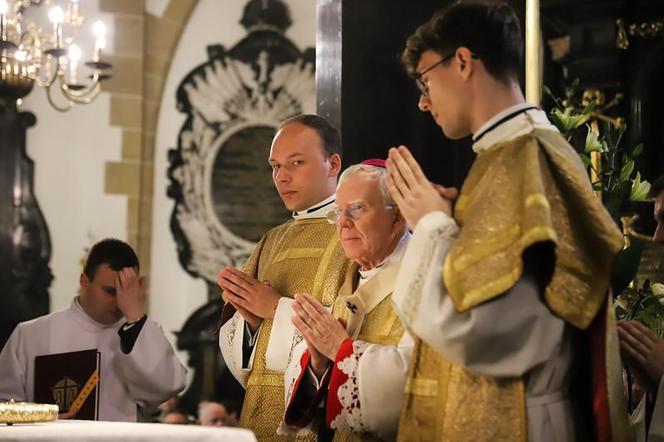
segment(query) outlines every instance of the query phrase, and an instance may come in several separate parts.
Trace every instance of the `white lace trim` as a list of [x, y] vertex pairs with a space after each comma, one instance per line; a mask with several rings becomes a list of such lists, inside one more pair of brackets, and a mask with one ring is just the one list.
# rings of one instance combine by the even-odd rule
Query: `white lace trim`
[[291, 359], [290, 359], [284, 374], [285, 386], [285, 405], [287, 407], [292, 397], [296, 382], [302, 374], [301, 359], [307, 348], [306, 342], [300, 340], [300, 344], [294, 348], [291, 354]]
[[364, 432], [366, 430], [363, 424], [360, 401], [358, 371], [359, 360], [366, 349], [370, 344], [363, 341], [353, 341], [353, 353], [346, 358], [338, 362], [337, 366], [340, 371], [348, 376], [348, 380], [338, 388], [337, 395], [342, 407], [340, 414], [336, 416], [330, 425], [332, 429], [343, 429], [358, 432]]
[[[235, 338], [240, 315], [236, 313], [231, 319], [231, 323], [228, 330], [227, 336], [227, 340], [228, 346], [232, 354], [233, 346], [233, 342]], [[231, 358], [231, 362], [236, 369], [241, 369], [238, 366], [238, 362], [235, 358]], [[228, 363], [228, 361], [225, 362]]]

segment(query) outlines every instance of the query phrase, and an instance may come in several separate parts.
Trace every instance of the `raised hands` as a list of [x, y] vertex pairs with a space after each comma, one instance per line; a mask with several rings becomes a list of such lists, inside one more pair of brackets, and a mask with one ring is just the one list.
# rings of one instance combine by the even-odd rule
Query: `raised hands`
[[456, 189], [432, 184], [426, 177], [421, 168], [405, 145], [397, 148], [390, 148], [386, 165], [389, 172], [388, 185], [391, 194], [411, 229], [414, 229], [421, 218], [434, 211], [442, 211], [452, 217], [452, 201], [456, 198], [458, 193]]
[[116, 293], [118, 308], [128, 322], [135, 322], [142, 318], [145, 314], [145, 291], [142, 277], [139, 277], [135, 269], [130, 267], [126, 267], [118, 271], [114, 282]]
[[263, 319], [273, 319], [278, 302], [281, 296], [277, 291], [272, 288], [268, 282], [261, 282], [237, 269], [228, 267], [222, 270], [218, 274], [218, 285], [223, 289], [227, 299], [243, 317], [247, 322], [252, 330], [256, 330], [261, 323]]
[[309, 294], [296, 294], [293, 306], [294, 313], [291, 321], [304, 337], [311, 354], [311, 365], [318, 377], [324, 373], [330, 361], [334, 361], [338, 350], [344, 340], [349, 338], [344, 325], [338, 320], [318, 301]]
[[639, 322], [635, 321], [621, 321], [617, 323], [620, 342], [620, 348], [638, 368], [648, 377], [651, 384], [657, 385], [664, 374], [664, 339], [658, 337], [655, 333]]

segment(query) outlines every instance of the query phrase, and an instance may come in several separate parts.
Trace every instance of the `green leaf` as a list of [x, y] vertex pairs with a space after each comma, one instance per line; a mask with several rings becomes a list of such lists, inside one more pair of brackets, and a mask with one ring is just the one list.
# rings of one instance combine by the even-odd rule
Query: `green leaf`
[[630, 246], [620, 251], [615, 258], [614, 270], [611, 276], [611, 285], [614, 293], [618, 294], [623, 292], [636, 275], [643, 250], [645, 245], [645, 241], [635, 237], [630, 236]]
[[589, 156], [584, 154], [580, 154], [581, 159], [584, 164], [586, 167], [590, 167], [592, 164], [592, 162]]
[[632, 180], [632, 184], [630, 192], [630, 200], [636, 202], [645, 202], [649, 200], [648, 196], [651, 188], [651, 184], [647, 181], [641, 181], [641, 177], [640, 172], [637, 172], [635, 179]]
[[567, 134], [581, 125], [585, 117], [583, 114], [573, 114], [571, 108], [567, 108], [562, 112], [558, 109], [554, 109], [552, 112], [552, 120], [559, 130], [565, 134]]
[[592, 130], [590, 126], [587, 125], [588, 130], [586, 135], [584, 153], [596, 152], [603, 152], [603, 143], [599, 141], [599, 136], [596, 132]]
[[595, 182], [597, 183], [593, 183], [592, 187], [594, 191], [599, 191], [603, 190], [603, 187], [601, 182]]
[[626, 182], [631, 176], [633, 172], [634, 168], [634, 162], [633, 160], [629, 160], [626, 164], [624, 164], [622, 168], [620, 173], [619, 180], [621, 182]]
[[594, 99], [590, 101], [583, 110], [582, 113], [585, 115], [589, 114], [595, 109], [596, 105], [596, 103]]
[[643, 149], [643, 143], [640, 143], [633, 149], [632, 153], [632, 157], [635, 158], [639, 156], [642, 153]]

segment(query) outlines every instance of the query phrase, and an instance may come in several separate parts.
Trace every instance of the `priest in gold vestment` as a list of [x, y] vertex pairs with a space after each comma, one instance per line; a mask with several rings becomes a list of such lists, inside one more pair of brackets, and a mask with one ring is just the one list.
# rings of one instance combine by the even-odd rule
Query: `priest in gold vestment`
[[624, 244], [620, 233], [594, 192], [578, 155], [550, 122], [544, 112], [525, 102], [518, 81], [523, 44], [515, 12], [505, 2], [458, 2], [439, 12], [409, 38], [402, 59], [421, 91], [420, 110], [429, 112], [448, 137], [456, 139], [472, 134], [476, 158], [454, 207], [455, 189], [433, 188], [406, 147], [389, 149], [390, 190], [414, 233], [403, 260], [393, 296], [394, 305], [407, 329], [418, 337], [407, 380], [398, 440], [491, 441], [627, 441], [631, 438], [621, 386], [615, 327], [608, 291], [614, 256]]
[[293, 212], [293, 219], [272, 229], [264, 235], [241, 270], [229, 268], [220, 271], [218, 281], [226, 301], [218, 343], [230, 371], [247, 390], [240, 418], [240, 425], [253, 430], [259, 440], [280, 440], [276, 433], [284, 411], [283, 386], [283, 373], [289, 356], [298, 339], [290, 319], [292, 296], [299, 292], [308, 292], [325, 305], [332, 305], [344, 280], [349, 263], [343, 253], [334, 227], [327, 222], [325, 216], [335, 205], [334, 192], [341, 163], [339, 133], [324, 119], [314, 115], [303, 115], [288, 120], [279, 127], [272, 144], [269, 161], [272, 167], [274, 183], [286, 207]]
[[296, 294], [294, 323], [305, 339], [295, 349], [285, 373], [286, 412], [281, 431], [287, 434], [306, 434], [313, 431], [335, 441], [393, 439], [396, 435], [407, 370], [413, 347], [413, 339], [406, 333], [391, 304], [391, 296], [402, 256], [410, 237], [405, 223], [387, 190], [384, 160], [368, 160], [343, 171], [336, 193], [338, 207], [331, 218], [336, 224], [344, 251], [354, 262], [331, 313], [307, 294]]

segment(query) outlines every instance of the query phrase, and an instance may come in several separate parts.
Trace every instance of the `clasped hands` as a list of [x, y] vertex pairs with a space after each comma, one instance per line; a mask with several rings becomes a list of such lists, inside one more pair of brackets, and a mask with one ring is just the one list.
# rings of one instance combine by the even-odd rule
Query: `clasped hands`
[[618, 329], [620, 348], [624, 356], [626, 356], [628, 364], [636, 376], [637, 380], [641, 387], [645, 389], [652, 388], [656, 389], [658, 384], [664, 373], [664, 340], [658, 336], [644, 325], [636, 321], [621, 321], [617, 323]]
[[275, 290], [271, 286], [269, 282], [261, 282], [249, 275], [235, 268], [229, 267], [221, 270], [218, 274], [218, 285], [223, 289], [227, 300], [246, 321], [253, 332], [258, 328], [264, 319], [273, 319], [275, 314], [277, 305], [281, 295]]
[[388, 180], [388, 188], [400, 211], [409, 225], [410, 229], [414, 229], [421, 218], [434, 211], [442, 211], [451, 217], [453, 213], [453, 202], [458, 194], [457, 189], [444, 187], [440, 185], [431, 183], [426, 177], [420, 166], [410, 152], [406, 146], [390, 147], [386, 166], [389, 173]]
[[307, 293], [301, 293], [294, 296], [292, 321], [294, 325], [304, 338], [311, 356], [310, 365], [319, 380], [327, 369], [330, 363], [335, 360], [336, 355], [343, 341], [349, 338], [342, 319], [337, 319], [317, 300]]

